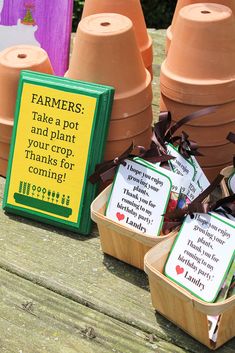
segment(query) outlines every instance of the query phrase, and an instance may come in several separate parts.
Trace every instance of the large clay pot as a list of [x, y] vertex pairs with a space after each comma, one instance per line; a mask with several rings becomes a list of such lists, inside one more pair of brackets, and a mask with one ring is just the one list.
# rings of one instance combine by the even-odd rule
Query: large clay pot
[[140, 144], [146, 144], [146, 135], [142, 132], [151, 129], [152, 119], [152, 110], [151, 106], [152, 100], [151, 76], [145, 67], [138, 47], [132, 23], [130, 19], [123, 15], [112, 13], [103, 13], [85, 17], [80, 21], [76, 35], [69, 68], [66, 77], [91, 82], [113, 86], [115, 90], [107, 147], [108, 151], [105, 156], [109, 155], [108, 159], [113, 159], [125, 149], [131, 139], [137, 140], [136, 135]]
[[235, 130], [235, 117], [233, 113], [235, 106], [235, 67], [233, 63], [235, 59], [235, 20], [231, 10], [225, 6], [217, 4], [204, 4], [199, 3], [183, 7], [180, 11], [174, 29], [174, 34], [167, 58], [162, 64], [160, 78], [161, 93], [160, 104], [160, 110], [170, 110], [174, 122], [181, 118], [206, 106], [218, 105], [218, 110], [214, 113], [197, 119], [184, 125], [181, 129], [188, 133], [190, 138], [197, 141], [205, 158], [198, 158], [209, 177], [214, 177], [217, 170], [231, 161], [231, 155], [235, 149], [233, 145], [229, 144], [226, 139], [228, 132]]
[[53, 70], [46, 52], [42, 48], [26, 45], [18, 45], [16, 46], [10, 47], [0, 52], [0, 175], [6, 176], [7, 161], [13, 125], [18, 85], [21, 70], [28, 70], [46, 73], [49, 74], [53, 74]]
[[150, 127], [146, 129], [146, 130], [135, 136], [130, 137], [119, 140], [108, 140], [106, 144], [106, 147], [104, 159], [107, 160], [111, 160], [118, 156], [130, 146], [132, 142], [137, 146], [144, 146], [147, 150], [150, 146], [152, 133], [152, 128]]
[[95, 14], [102, 13], [117, 13], [129, 17], [133, 23], [137, 41], [144, 63], [146, 68], [152, 73], [152, 64], [153, 59], [152, 42], [152, 38], [148, 35], [146, 26], [144, 16], [141, 5], [140, 0], [117, 0], [113, 1], [107, 0], [85, 0], [82, 16], [82, 18]]
[[179, 11], [180, 11], [182, 7], [193, 4], [198, 3], [216, 3], [227, 6], [227, 7], [231, 8], [234, 14], [235, 14], [235, 1], [233, 0], [208, 0], [204, 1], [200, 0], [178, 0], [177, 3], [172, 21], [171, 25], [168, 27], [166, 35], [166, 53], [168, 53], [174, 31], [175, 24], [178, 17]]

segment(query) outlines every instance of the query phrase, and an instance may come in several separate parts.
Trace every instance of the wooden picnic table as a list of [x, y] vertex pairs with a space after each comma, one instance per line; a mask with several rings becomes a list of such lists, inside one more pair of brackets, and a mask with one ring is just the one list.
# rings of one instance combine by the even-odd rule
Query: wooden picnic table
[[[114, 352], [119, 353], [206, 353], [210, 351], [159, 314], [152, 307], [147, 277], [145, 273], [102, 253], [96, 225], [89, 236], [83, 236], [8, 214], [0, 210], [0, 353], [110, 353]], [[154, 42], [154, 74], [153, 87], [154, 97], [153, 106], [155, 119], [158, 112], [159, 82], [159, 71], [164, 55], [165, 30], [149, 30]], [[235, 353], [234, 338], [216, 352], [221, 353]], [[5, 179], [0, 177], [0, 204], [2, 201]]]

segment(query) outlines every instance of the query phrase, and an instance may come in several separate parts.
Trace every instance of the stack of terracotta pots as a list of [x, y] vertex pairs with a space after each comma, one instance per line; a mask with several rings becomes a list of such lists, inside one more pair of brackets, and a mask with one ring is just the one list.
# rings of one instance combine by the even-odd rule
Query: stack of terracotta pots
[[171, 42], [177, 17], [178, 17], [179, 11], [180, 11], [182, 7], [193, 4], [198, 3], [216, 3], [224, 5], [232, 9], [232, 10], [235, 15], [235, 1], [233, 0], [208, 0], [204, 1], [200, 0], [178, 0], [177, 3], [172, 21], [171, 26], [169, 26], [167, 30], [166, 41], [166, 53], [168, 52]]
[[152, 76], [152, 63], [153, 59], [152, 42], [152, 38], [148, 35], [145, 21], [144, 16], [141, 5], [140, 0], [117, 0], [113, 1], [107, 0], [85, 0], [83, 11], [82, 18], [95, 14], [102, 13], [117, 13], [126, 16], [131, 19], [134, 27], [135, 32], [138, 45], [146, 68], [147, 68]]
[[228, 7], [218, 4], [205, 4], [199, 3], [183, 7], [179, 13], [174, 28], [174, 33], [167, 57], [162, 65], [160, 79], [161, 92], [160, 109], [171, 111], [173, 120], [177, 121], [184, 116], [207, 106], [218, 105], [216, 113], [205, 116], [184, 125], [183, 130], [189, 134], [190, 138], [197, 141], [204, 156], [198, 159], [209, 179], [213, 178], [217, 173], [231, 162], [231, 156], [234, 152], [234, 145], [230, 144], [226, 139], [228, 132], [235, 130], [235, 21], [232, 11]]
[[112, 13], [104, 13], [89, 16], [82, 19], [79, 24], [75, 39], [73, 52], [71, 57], [69, 69], [66, 75], [69, 78], [102, 84], [111, 86], [115, 88], [115, 93], [110, 125], [107, 141], [105, 155], [105, 160], [113, 159], [122, 153], [133, 142], [139, 145], [149, 146], [151, 138], [152, 110], [151, 106], [152, 98], [151, 75], [145, 67], [138, 47], [132, 23], [130, 19], [123, 15]]
[[14, 116], [16, 101], [18, 84], [21, 70], [32, 70], [52, 74], [53, 71], [46, 52], [42, 49], [34, 46], [20, 45], [5, 49], [0, 54], [0, 175], [5, 177], [6, 175], [11, 138], [14, 120]]

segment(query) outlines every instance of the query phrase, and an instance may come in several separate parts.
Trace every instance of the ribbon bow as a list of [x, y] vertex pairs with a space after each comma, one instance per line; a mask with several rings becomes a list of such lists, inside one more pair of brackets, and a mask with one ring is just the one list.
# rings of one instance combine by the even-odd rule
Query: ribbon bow
[[[222, 199], [216, 202], [208, 202], [203, 203], [203, 200], [211, 194], [212, 192], [219, 184], [224, 177], [223, 175], [219, 174], [214, 180], [209, 187], [202, 192], [194, 201], [182, 209], [176, 209], [163, 215], [171, 220], [166, 222], [165, 222], [163, 226], [163, 233], [165, 234], [172, 230], [181, 225], [185, 217], [185, 216], [189, 215], [193, 218], [193, 213], [207, 213], [213, 211], [215, 211], [219, 213], [228, 214], [235, 216], [235, 194], [231, 196]], [[220, 209], [223, 208], [223, 210]]]
[[[95, 172], [89, 177], [89, 181], [93, 184], [100, 180], [100, 181], [105, 182], [109, 180], [113, 179], [117, 168], [121, 164], [125, 166], [126, 164], [125, 159], [132, 159], [137, 156], [142, 158], [150, 162], [155, 163], [167, 161], [175, 157], [167, 155], [162, 156], [160, 155], [156, 155], [151, 149], [147, 150], [142, 146], [136, 146], [132, 143], [120, 156], [112, 160], [106, 161], [96, 165]], [[136, 154], [131, 153], [135, 150], [139, 152]]]
[[166, 143], [170, 143], [179, 145], [179, 152], [186, 158], [188, 158], [192, 155], [196, 156], [197, 155], [202, 155], [198, 150], [197, 152], [198, 146], [195, 142], [188, 139], [189, 136], [184, 132], [182, 132], [181, 136], [173, 136], [176, 131], [183, 125], [190, 121], [194, 120], [204, 115], [210, 114], [214, 112], [218, 109], [218, 106], [212, 106], [200, 110], [190, 114], [181, 119], [177, 122], [171, 125], [171, 116], [170, 112], [161, 112], [159, 116], [159, 121], [154, 125], [154, 129], [152, 139], [152, 141], [155, 145], [156, 152], [159, 154], [166, 154]]

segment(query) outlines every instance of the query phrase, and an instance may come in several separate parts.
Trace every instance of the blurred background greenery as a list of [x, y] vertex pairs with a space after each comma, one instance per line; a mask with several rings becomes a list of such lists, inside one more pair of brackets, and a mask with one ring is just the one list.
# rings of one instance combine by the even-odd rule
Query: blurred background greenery
[[[141, 2], [145, 18], [146, 24], [148, 28], [155, 28], [157, 29], [162, 28], [166, 28], [170, 25], [171, 21], [173, 15], [177, 0], [141, 0]], [[80, 20], [82, 12], [84, 1], [78, 0], [74, 0], [73, 23], [73, 31], [75, 32], [77, 28], [78, 23]], [[116, 0], [109, 0], [112, 1]]]

